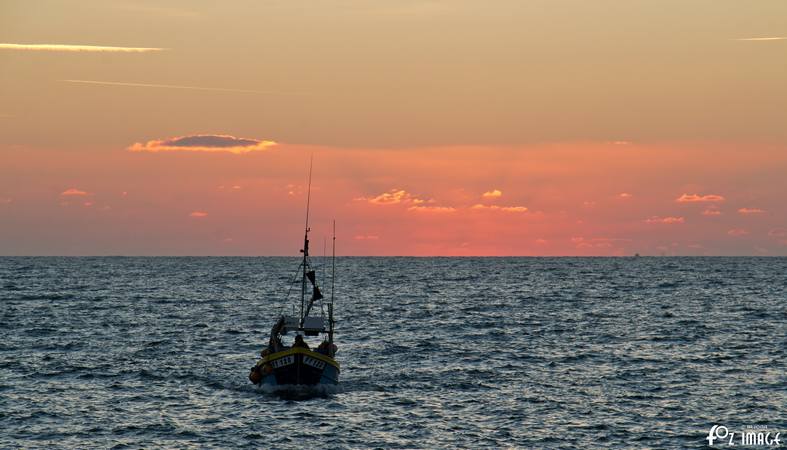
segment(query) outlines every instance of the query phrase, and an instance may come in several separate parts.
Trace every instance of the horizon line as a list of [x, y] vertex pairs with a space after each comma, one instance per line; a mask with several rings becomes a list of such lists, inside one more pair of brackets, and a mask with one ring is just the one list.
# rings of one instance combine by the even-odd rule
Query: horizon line
[[[629, 254], [631, 255], [337, 255], [336, 258], [753, 258], [787, 258], [787, 255], [758, 255], [752, 254], [740, 255], [644, 255]], [[0, 258], [303, 258], [296, 255], [0, 255]], [[316, 258], [329, 258], [328, 256], [310, 255]]]

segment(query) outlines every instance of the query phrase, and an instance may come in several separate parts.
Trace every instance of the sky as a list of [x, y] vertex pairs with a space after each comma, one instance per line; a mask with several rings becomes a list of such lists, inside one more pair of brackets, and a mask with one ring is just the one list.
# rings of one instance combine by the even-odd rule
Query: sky
[[313, 157], [311, 204], [312, 252], [322, 254], [336, 220], [338, 255], [496, 256], [787, 255], [787, 2], [780, 0], [632, 0], [368, 1], [364, 0], [266, 1], [0, 0], [0, 255], [297, 255], [302, 243], [309, 164]]

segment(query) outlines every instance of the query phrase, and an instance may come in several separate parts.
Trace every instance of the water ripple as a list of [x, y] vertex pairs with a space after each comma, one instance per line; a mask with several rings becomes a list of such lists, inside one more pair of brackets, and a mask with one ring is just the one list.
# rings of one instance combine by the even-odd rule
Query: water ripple
[[0, 258], [0, 448], [243, 448], [302, 448], [308, 445], [335, 448], [632, 448], [700, 448], [711, 424], [765, 424], [785, 431], [787, 319], [787, 258], [339, 258], [337, 302], [339, 358], [343, 383], [333, 390], [273, 392], [253, 387], [245, 378], [281, 305], [279, 298], [297, 260], [290, 258]]

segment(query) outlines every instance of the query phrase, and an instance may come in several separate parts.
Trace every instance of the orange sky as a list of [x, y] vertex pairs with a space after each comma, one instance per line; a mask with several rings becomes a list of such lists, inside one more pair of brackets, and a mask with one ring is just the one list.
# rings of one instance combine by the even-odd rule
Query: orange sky
[[745, 254], [784, 254], [787, 241], [782, 190], [777, 189], [787, 172], [787, 154], [778, 145], [742, 148], [717, 143], [649, 146], [626, 143], [584, 143], [515, 147], [442, 147], [403, 149], [338, 148], [276, 144], [257, 152], [205, 151], [203, 147], [190, 147], [191, 151], [94, 151], [81, 158], [57, 149], [9, 149], [3, 171], [3, 187], [9, 201], [3, 204], [3, 250], [13, 254], [239, 254], [296, 254], [304, 219], [305, 175], [310, 155], [315, 157], [312, 222], [317, 254], [334, 218], [338, 221], [340, 253], [356, 255], [516, 255]]
[[763, 0], [756, 11], [742, 2], [634, 2], [536, 1], [488, 3], [469, 1], [346, 2], [324, 1], [305, 9], [292, 2], [239, 2], [230, 6], [208, 2], [96, 1], [77, 11], [64, 1], [37, 2], [5, 1], [0, 11], [0, 255], [297, 255], [302, 233], [308, 160], [314, 154], [313, 211], [313, 251], [319, 255], [332, 219], [336, 219], [340, 255], [674, 255], [787, 255], [787, 126], [787, 38], [787, 2]]

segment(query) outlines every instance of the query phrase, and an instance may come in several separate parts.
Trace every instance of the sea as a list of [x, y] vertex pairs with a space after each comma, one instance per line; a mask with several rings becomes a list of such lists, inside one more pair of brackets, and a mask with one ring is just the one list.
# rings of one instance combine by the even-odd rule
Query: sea
[[[781, 435], [781, 447], [787, 444], [787, 258], [728, 257], [550, 258], [390, 258], [341, 257], [336, 260], [335, 293], [337, 359], [341, 365], [340, 385], [295, 397], [257, 388], [247, 378], [279, 313], [290, 313], [300, 291], [290, 286], [299, 264], [298, 258], [249, 257], [0, 257], [0, 448], [148, 449], [259, 448], [282, 449], [331, 448], [516, 448], [709, 448], [708, 436], [753, 431]], [[331, 296], [329, 262], [315, 257], [318, 278], [327, 297]], [[730, 448], [725, 440], [715, 440], [714, 448]]]

